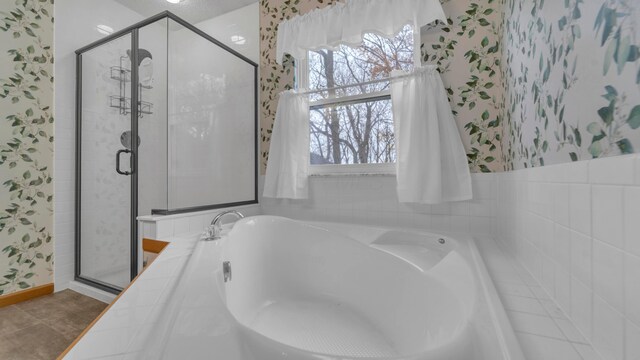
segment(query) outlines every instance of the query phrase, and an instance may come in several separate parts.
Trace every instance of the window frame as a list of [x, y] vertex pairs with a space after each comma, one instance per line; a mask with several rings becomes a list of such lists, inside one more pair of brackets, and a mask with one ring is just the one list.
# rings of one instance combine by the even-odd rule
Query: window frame
[[[309, 175], [314, 176], [341, 175], [396, 175], [396, 162], [393, 163], [350, 164], [327, 164], [319, 165], [309, 164]], [[333, 106], [342, 106], [349, 105], [371, 101], [391, 100], [391, 93], [389, 87], [387, 89], [366, 94], [362, 94], [317, 100], [309, 103], [309, 112], [315, 109], [323, 108]], [[309, 55], [301, 61], [296, 61], [294, 73], [295, 77], [295, 82], [294, 86], [297, 90], [304, 89], [308, 89], [309, 83]], [[421, 66], [421, 37], [420, 30], [412, 26], [414, 43], [413, 54], [414, 66]], [[354, 83], [353, 87], [362, 83]]]

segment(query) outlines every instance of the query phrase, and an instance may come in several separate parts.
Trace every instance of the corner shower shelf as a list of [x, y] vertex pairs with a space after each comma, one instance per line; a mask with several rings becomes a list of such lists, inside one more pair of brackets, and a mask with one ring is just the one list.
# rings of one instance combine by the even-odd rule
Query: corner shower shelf
[[[111, 66], [110, 69], [110, 78], [114, 80], [121, 81], [126, 83], [131, 81], [130, 75], [131, 71], [129, 69], [123, 68], [119, 66]], [[139, 84], [139, 87], [145, 89], [152, 89], [153, 87], [154, 86], [148, 85]]]
[[[129, 114], [131, 111], [131, 97], [123, 97], [116, 95], [109, 96], [110, 101], [109, 106], [113, 108], [117, 108], [121, 110], [121, 114]], [[153, 104], [149, 102], [143, 101], [138, 101], [138, 110], [139, 114], [146, 114], [148, 115], [153, 114]]]
[[110, 69], [110, 78], [114, 80], [125, 82], [130, 82], [131, 80], [130, 75], [131, 71], [128, 69], [124, 68], [120, 66], [111, 66]]
[[[131, 105], [131, 97], [126, 97], [127, 89], [127, 83], [131, 83], [131, 70], [122, 66], [123, 60], [127, 58], [123, 56], [120, 59], [120, 66], [110, 66], [110, 78], [119, 82], [119, 95], [109, 95], [109, 105], [110, 107], [119, 109], [121, 115], [127, 115], [131, 113], [132, 106]], [[154, 88], [150, 85], [138, 84], [138, 92], [139, 96], [138, 107], [138, 112], [139, 116], [146, 114], [147, 115], [153, 114], [153, 103], [141, 100], [144, 88], [146, 90]]]

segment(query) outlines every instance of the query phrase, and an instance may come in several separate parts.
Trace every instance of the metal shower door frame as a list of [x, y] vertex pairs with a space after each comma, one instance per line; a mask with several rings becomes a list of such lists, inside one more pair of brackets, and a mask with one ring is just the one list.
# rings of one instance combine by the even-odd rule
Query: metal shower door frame
[[[82, 106], [82, 54], [126, 35], [131, 35], [131, 64], [138, 64], [139, 34], [139, 29], [163, 19], [170, 19], [237, 57], [250, 65], [254, 67], [254, 122], [255, 126], [254, 143], [254, 200], [225, 204], [217, 204], [192, 208], [176, 209], [169, 209], [153, 213], [165, 215], [258, 203], [258, 92], [258, 65], [253, 61], [212, 37], [169, 11], [165, 11], [156, 15], [116, 32], [81, 48], [75, 51], [76, 55], [76, 106], [75, 110], [76, 122], [75, 185], [75, 270], [74, 279], [79, 282], [111, 293], [118, 294], [124, 289], [93, 279], [82, 277], [81, 272], [81, 184]], [[132, 281], [138, 274], [138, 261], [139, 251], [137, 218], [138, 214], [138, 141], [132, 141], [131, 152], [131, 225], [130, 240], [131, 244], [130, 275]], [[139, 114], [137, 85], [139, 81], [139, 71], [138, 66], [131, 66], [131, 139], [138, 139], [138, 118]]]
[[[74, 279], [81, 283], [86, 284], [111, 293], [117, 294], [123, 290], [113, 285], [94, 279], [83, 277], [81, 273], [81, 223], [82, 205], [81, 201], [82, 177], [81, 170], [82, 150], [82, 57], [84, 53], [121, 37], [131, 35], [131, 49], [138, 49], [138, 26], [115, 33], [76, 51], [76, 137], [75, 170], [75, 270]], [[137, 169], [138, 151], [138, 144], [133, 142], [130, 150], [131, 182], [130, 186], [131, 198], [130, 240], [131, 244], [130, 274], [131, 280], [137, 276], [138, 259], [137, 232], [137, 208], [138, 204], [137, 197], [138, 173]], [[138, 95], [134, 88], [138, 81], [138, 66], [131, 66], [131, 104], [138, 104]], [[132, 138], [138, 138], [138, 106], [131, 106], [131, 130]], [[131, 64], [137, 64], [138, 51], [131, 51]]]

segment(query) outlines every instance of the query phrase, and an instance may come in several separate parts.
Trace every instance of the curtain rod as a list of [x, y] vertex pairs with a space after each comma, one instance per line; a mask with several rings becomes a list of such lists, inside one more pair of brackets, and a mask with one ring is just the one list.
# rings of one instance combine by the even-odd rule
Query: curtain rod
[[395, 76], [391, 76], [387, 78], [381, 79], [372, 80], [365, 82], [351, 84], [339, 86], [323, 89], [313, 90], [309, 90], [298, 92], [299, 95], [303, 95], [320, 93], [328, 91], [333, 91], [352, 87], [368, 85], [378, 83], [390, 81], [404, 78], [412, 76], [416, 73], [411, 71], [411, 73]]

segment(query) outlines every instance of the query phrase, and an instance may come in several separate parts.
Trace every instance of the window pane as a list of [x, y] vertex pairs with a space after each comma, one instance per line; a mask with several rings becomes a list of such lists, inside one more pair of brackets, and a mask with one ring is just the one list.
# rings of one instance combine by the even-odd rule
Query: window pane
[[391, 110], [391, 100], [370, 101], [356, 104], [348, 104], [331, 106], [311, 111], [310, 136], [310, 157], [312, 165], [333, 164], [394, 163], [396, 158], [393, 125]]
[[[362, 46], [355, 48], [343, 46], [336, 50], [321, 50], [309, 52], [309, 89], [318, 90], [353, 84], [361, 83], [376, 79], [382, 79], [388, 77], [392, 70], [411, 70], [413, 66], [413, 30], [411, 26], [407, 26], [391, 40], [375, 34], [366, 34]], [[368, 93], [388, 89], [388, 82], [362, 86], [356, 86], [335, 91], [328, 91], [315, 94], [309, 99], [313, 101], [329, 98]]]

